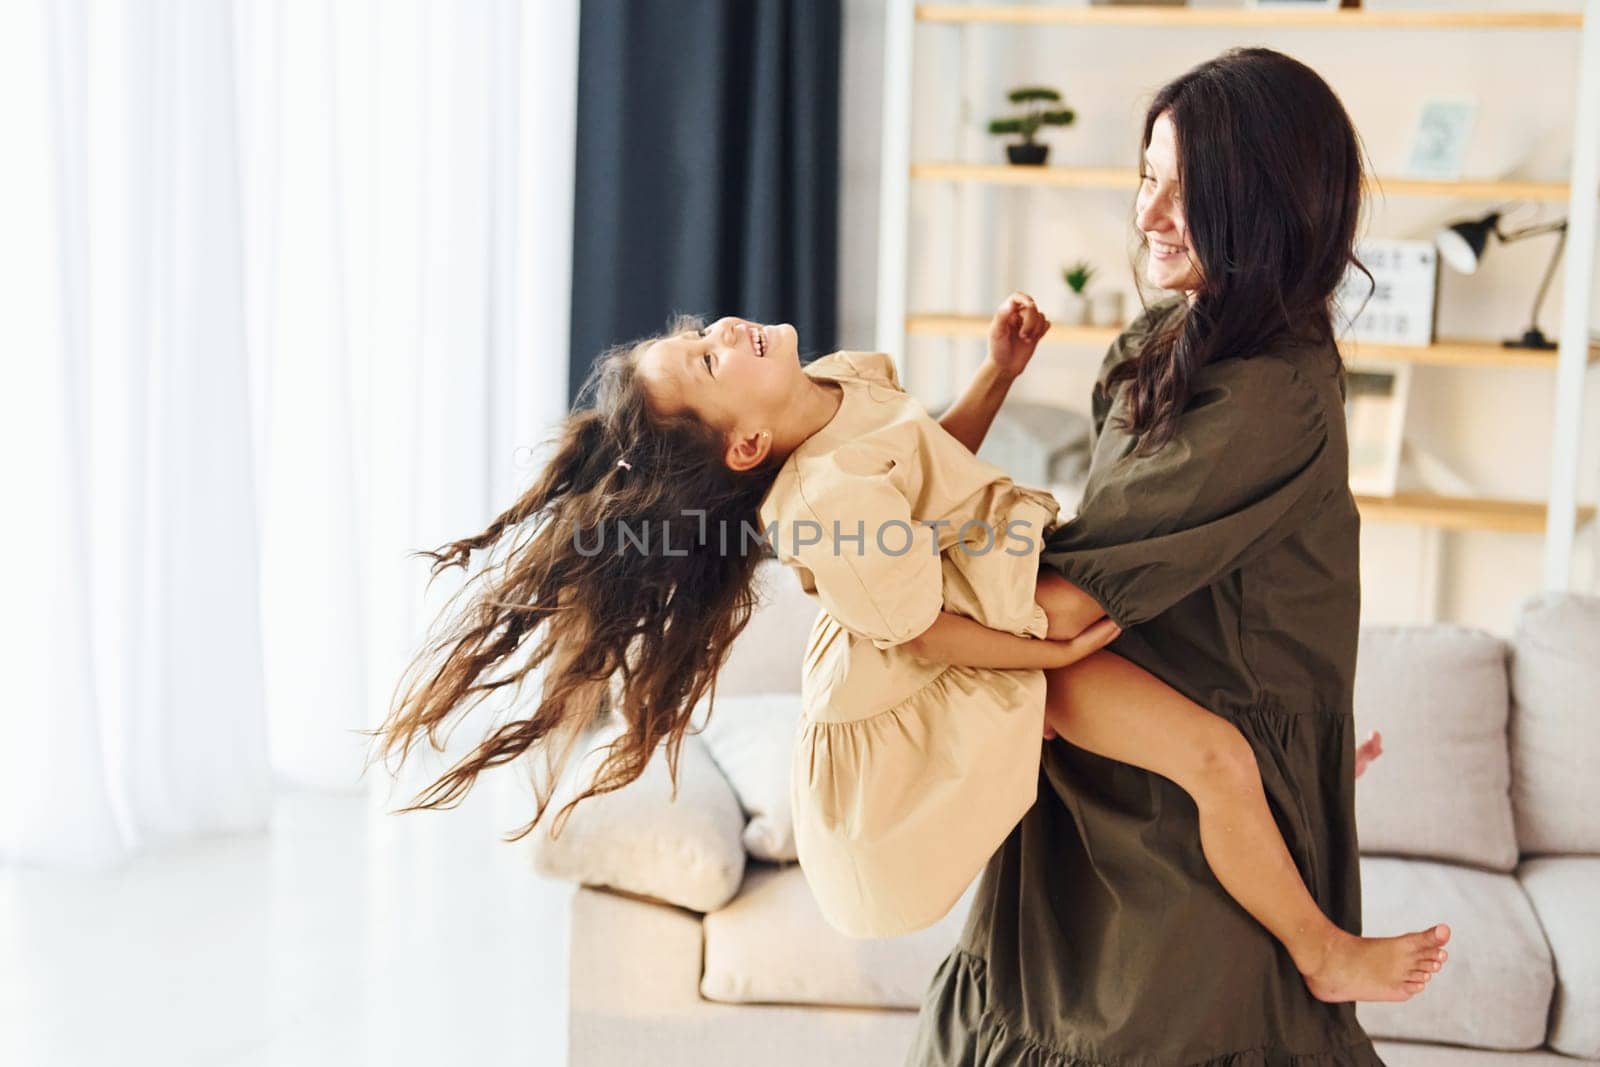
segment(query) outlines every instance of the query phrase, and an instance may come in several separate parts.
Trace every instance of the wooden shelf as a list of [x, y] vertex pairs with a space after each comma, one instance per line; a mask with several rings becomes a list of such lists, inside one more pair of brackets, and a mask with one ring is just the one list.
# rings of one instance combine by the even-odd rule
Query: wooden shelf
[[982, 6], [923, 4], [916, 6], [916, 20], [931, 23], [1066, 24], [1078, 25], [1250, 28], [1377, 29], [1574, 29], [1582, 27], [1581, 12], [1389, 10], [1345, 10], [1199, 9], [1150, 7]]
[[[1543, 534], [1546, 528], [1547, 507], [1543, 502], [1484, 498], [1455, 497], [1421, 492], [1402, 492], [1390, 497], [1356, 495], [1355, 499], [1364, 521], [1422, 525], [1447, 529]], [[1597, 509], [1593, 506], [1579, 506], [1576, 525], [1580, 527], [1593, 520]]]
[[[1119, 168], [923, 162], [911, 164], [912, 180], [947, 181], [1008, 185], [1130, 190], [1138, 186], [1138, 172], [1132, 168]], [[1569, 183], [1514, 180], [1474, 180], [1442, 181], [1381, 177], [1367, 183], [1367, 195], [1413, 197], [1566, 202], [1570, 194]]]
[[[1363, 359], [1392, 360], [1431, 365], [1525, 367], [1555, 370], [1559, 353], [1551, 351], [1508, 348], [1495, 342], [1440, 339], [1427, 346], [1408, 346], [1358, 342], [1347, 342], [1340, 347], [1347, 363]], [[1591, 341], [1588, 360], [1591, 364], [1600, 361], [1600, 342]]]
[[[1499, 366], [1555, 369], [1557, 362], [1557, 352], [1505, 348], [1497, 342], [1442, 339], [1429, 346], [1421, 347], [1349, 342], [1341, 347], [1347, 362], [1363, 359], [1397, 360], [1418, 364], [1458, 366]], [[908, 316], [905, 329], [909, 335], [982, 338], [987, 335], [990, 319], [986, 316], [931, 314]], [[1053, 324], [1043, 343], [1094, 346], [1109, 345], [1121, 332], [1121, 327], [1072, 326]], [[1591, 363], [1600, 361], [1600, 342], [1591, 342], [1589, 359]]]
[[1570, 195], [1570, 184], [1565, 182], [1541, 182], [1521, 180], [1489, 180], [1463, 179], [1451, 181], [1424, 180], [1394, 177], [1381, 177], [1364, 183], [1367, 195], [1410, 197], [1566, 202]]

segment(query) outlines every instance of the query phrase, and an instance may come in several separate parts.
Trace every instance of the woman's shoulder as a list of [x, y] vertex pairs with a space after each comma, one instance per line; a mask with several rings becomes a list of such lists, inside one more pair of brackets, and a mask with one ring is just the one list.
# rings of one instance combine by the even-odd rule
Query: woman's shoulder
[[[1196, 374], [1192, 387], [1195, 394], [1209, 387], [1222, 387], [1241, 408], [1267, 410], [1284, 407], [1310, 411], [1308, 403], [1286, 404], [1291, 396], [1304, 402], [1323, 393], [1323, 378], [1335, 382], [1340, 359], [1336, 348], [1328, 344], [1284, 340], [1245, 356], [1233, 356], [1206, 364]], [[1149, 305], [1113, 342], [1100, 369], [1096, 383], [1103, 387], [1113, 366], [1137, 357], [1148, 335], [1165, 326], [1183, 303], [1181, 294]]]
[[1179, 306], [1183, 299], [1180, 293], [1145, 306], [1140, 315], [1127, 324], [1109, 346], [1103, 360], [1097, 377], [1099, 382], [1103, 383], [1108, 372], [1116, 365], [1136, 357], [1150, 333], [1161, 326]]
[[1182, 294], [1171, 294], [1144, 307], [1140, 314], [1126, 325], [1117, 338], [1118, 342], [1141, 341], [1152, 332], [1165, 324], [1185, 302]]
[[1249, 355], [1218, 360], [1203, 367], [1195, 379], [1195, 391], [1210, 387], [1222, 387], [1241, 406], [1268, 416], [1285, 411], [1296, 410], [1321, 417], [1327, 407], [1343, 407], [1338, 381], [1341, 358], [1336, 347], [1329, 343], [1279, 341]]
[[1183, 419], [1189, 433], [1215, 437], [1224, 450], [1250, 441], [1281, 452], [1282, 462], [1295, 462], [1304, 452], [1334, 438], [1343, 419], [1342, 403], [1335, 382], [1323, 380], [1296, 351], [1274, 347], [1249, 356], [1228, 358], [1204, 366], [1195, 376]]
[[1184, 303], [1184, 296], [1180, 293], [1173, 293], [1144, 307], [1143, 311], [1123, 329], [1123, 336], [1144, 336], [1155, 326], [1162, 323]]

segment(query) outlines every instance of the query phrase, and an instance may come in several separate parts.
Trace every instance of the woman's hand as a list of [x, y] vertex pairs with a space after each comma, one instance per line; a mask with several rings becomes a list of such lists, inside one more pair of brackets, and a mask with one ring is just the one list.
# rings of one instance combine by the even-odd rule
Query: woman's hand
[[1013, 292], [999, 308], [992, 319], [988, 336], [988, 360], [1003, 377], [1014, 378], [1021, 374], [1031, 359], [1039, 341], [1050, 329], [1050, 322], [1039, 310], [1032, 297], [1020, 292]]
[[952, 665], [1004, 669], [1050, 669], [1076, 662], [1114, 640], [1121, 631], [1106, 618], [1069, 640], [1039, 638], [988, 627], [969, 617], [947, 610], [942, 612], [925, 632], [898, 646], [920, 658]]
[[[1047, 645], [1053, 646], [1049, 658], [1054, 661], [1047, 669], [1070, 666], [1104, 647], [1117, 637], [1123, 631], [1108, 617], [1104, 617], [1073, 638], [1064, 640], [1046, 640]], [[1043, 731], [1043, 739], [1049, 740], [1059, 736], [1046, 720]]]
[[1045, 647], [1045, 669], [1055, 669], [1072, 665], [1111, 643], [1122, 633], [1121, 628], [1108, 617], [1103, 617], [1071, 639], [1041, 639]]

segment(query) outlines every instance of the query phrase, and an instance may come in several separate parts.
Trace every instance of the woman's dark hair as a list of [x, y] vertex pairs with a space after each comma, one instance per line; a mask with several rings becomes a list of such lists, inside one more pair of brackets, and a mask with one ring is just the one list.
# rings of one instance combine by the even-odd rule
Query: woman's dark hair
[[[653, 411], [635, 366], [655, 337], [610, 348], [595, 363], [536, 483], [481, 533], [420, 554], [434, 559], [429, 580], [453, 565], [465, 570], [473, 551], [504, 549], [503, 560], [486, 562], [447, 603], [443, 615], [465, 596], [467, 602], [401, 676], [402, 693], [377, 731], [385, 760], [398, 747], [402, 764], [421, 733], [441, 752], [437, 731], [449, 719], [504, 688], [514, 703], [507, 720], [400, 812], [450, 806], [464, 797], [482, 770], [516, 759], [537, 743], [545, 759], [543, 782], [537, 773], [535, 817], [507, 840], [518, 840], [538, 826], [575, 744], [615, 701], [624, 724], [588, 789], [558, 812], [554, 833], [581, 800], [622, 787], [639, 776], [659, 745], [666, 743], [669, 775], [676, 789], [678, 753], [694, 712], [756, 605], [752, 579], [762, 552], [746, 550], [745, 523], [759, 529], [758, 508], [776, 474], [774, 460], [742, 473], [725, 466], [723, 434], [687, 412], [664, 417]], [[542, 690], [525, 718], [516, 702], [524, 677], [546, 662]], [[703, 325], [698, 318], [678, 316], [668, 326], [668, 336]], [[727, 550], [703, 537], [707, 530], [734, 530]], [[538, 633], [531, 655], [517, 654]]]
[[[1236, 48], [1189, 70], [1158, 91], [1146, 114], [1140, 152], [1149, 146], [1156, 118], [1167, 113], [1176, 131], [1178, 170], [1189, 242], [1199, 261], [1201, 284], [1193, 304], [1185, 304], [1147, 334], [1134, 357], [1113, 367], [1106, 379], [1108, 393], [1119, 380], [1131, 379], [1127, 416], [1119, 425], [1139, 438], [1137, 452], [1152, 451], [1171, 439], [1200, 369], [1220, 359], [1250, 356], [1283, 341], [1325, 343], [1337, 364], [1332, 298], [1350, 266], [1367, 273], [1353, 251], [1362, 207], [1363, 148], [1343, 105], [1323, 79], [1303, 63], [1268, 48]], [[1143, 238], [1140, 253], [1148, 256], [1148, 238]]]

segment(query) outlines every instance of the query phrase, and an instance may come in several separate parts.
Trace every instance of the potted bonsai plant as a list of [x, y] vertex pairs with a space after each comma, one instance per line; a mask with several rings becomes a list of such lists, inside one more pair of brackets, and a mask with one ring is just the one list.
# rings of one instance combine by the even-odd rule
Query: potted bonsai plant
[[1063, 269], [1063, 278], [1069, 289], [1066, 301], [1063, 322], [1068, 325], [1084, 325], [1089, 323], [1090, 303], [1085, 291], [1096, 270], [1087, 262], [1081, 260]]
[[1014, 88], [1008, 95], [1010, 102], [1024, 106], [1024, 114], [991, 120], [987, 130], [994, 135], [1020, 134], [1022, 141], [1007, 145], [1007, 154], [1011, 164], [1028, 165], [1042, 165], [1048, 157], [1049, 146], [1035, 141], [1035, 135], [1042, 126], [1068, 126], [1075, 120], [1075, 112], [1067, 108], [1050, 108], [1045, 105], [1061, 102], [1061, 94], [1052, 88], [1035, 86]]

